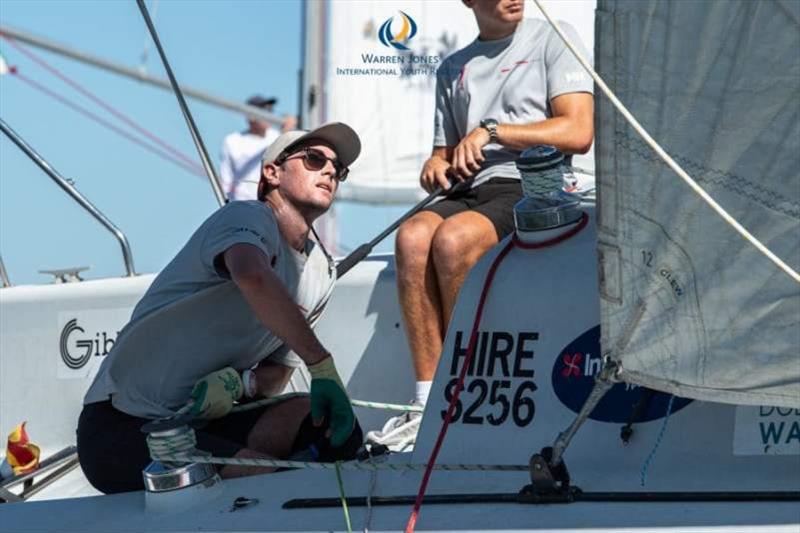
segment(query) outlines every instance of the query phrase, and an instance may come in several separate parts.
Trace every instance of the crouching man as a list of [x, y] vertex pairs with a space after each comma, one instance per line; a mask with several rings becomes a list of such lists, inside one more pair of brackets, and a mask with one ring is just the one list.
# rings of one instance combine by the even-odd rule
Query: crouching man
[[[78, 426], [78, 454], [85, 476], [100, 492], [113, 493], [143, 489], [142, 470], [151, 460], [141, 426], [153, 419], [170, 416], [191, 401], [198, 449], [217, 456], [241, 458], [286, 458], [313, 443], [327, 449], [328, 459], [351, 459], [361, 441], [361, 432], [330, 353], [321, 345], [311, 328], [331, 296], [336, 274], [332, 261], [308, 235], [313, 221], [328, 210], [337, 190], [360, 151], [360, 139], [348, 125], [332, 123], [314, 130], [285, 132], [264, 152], [257, 200], [229, 203], [210, 216], [162, 271], [138, 303], [86, 395]], [[305, 363], [312, 377], [310, 397], [297, 398], [259, 409], [231, 412], [235, 400], [281, 392], [300, 363]], [[219, 470], [222, 478], [268, 472], [275, 469], [226, 466]]]

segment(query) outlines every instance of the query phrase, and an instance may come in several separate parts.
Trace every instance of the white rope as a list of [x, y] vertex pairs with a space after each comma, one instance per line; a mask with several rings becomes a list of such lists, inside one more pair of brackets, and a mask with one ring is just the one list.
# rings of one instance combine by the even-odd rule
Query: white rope
[[155, 434], [148, 434], [146, 441], [151, 457], [160, 456], [178, 455], [196, 452], [196, 436], [194, 431], [186, 425], [177, 432], [167, 436], [163, 436]]
[[[244, 458], [226, 458], [186, 453], [154, 453], [151, 448], [151, 459], [165, 462], [206, 463], [224, 465], [301, 469], [336, 470], [336, 463], [330, 463]], [[426, 464], [393, 463], [383, 462], [379, 463], [351, 461], [340, 464], [340, 468], [344, 470], [373, 471], [377, 470], [408, 471], [424, 470], [427, 466]], [[438, 464], [434, 466], [434, 470], [453, 471], [529, 471], [529, 465], [500, 465]]]
[[539, 0], [534, 0], [537, 6], [564, 43], [599, 87], [633, 128], [668, 166], [692, 188], [707, 204], [745, 239], [788, 275], [796, 282], [800, 284], [800, 275], [751, 234], [729, 214], [674, 161], [667, 153], [649, 134], [639, 123], [609, 88], [588, 62], [575, 47], [554, 21]]
[[[304, 392], [293, 392], [285, 394], [237, 405], [232, 408], [230, 412], [241, 412], [279, 403], [293, 398], [302, 397], [308, 397], [310, 393]], [[351, 405], [358, 407], [405, 412], [424, 412], [424, 406], [414, 405], [396, 404], [356, 400], [351, 400]], [[167, 420], [175, 418], [187, 413], [191, 410], [192, 405], [191, 401], [184, 406], [169, 417], [162, 419]]]
[[[357, 400], [351, 400], [351, 405], [358, 407], [406, 412], [424, 412], [424, 406], [395, 404]], [[296, 392], [255, 401], [235, 406], [231, 412], [238, 412], [250, 410], [282, 402], [289, 399], [299, 397], [308, 396], [308, 393]]]
[[385, 403], [357, 400], [351, 400], [351, 404], [354, 406], [366, 408], [389, 410], [403, 412], [424, 412], [424, 406], [418, 405], [409, 405]]

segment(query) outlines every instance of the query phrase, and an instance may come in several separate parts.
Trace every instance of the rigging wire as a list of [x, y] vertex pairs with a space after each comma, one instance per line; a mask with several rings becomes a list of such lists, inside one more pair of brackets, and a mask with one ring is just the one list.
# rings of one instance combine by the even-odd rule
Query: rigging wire
[[[140, 55], [140, 60], [139, 71], [143, 74], [147, 74], [147, 63], [149, 55], [149, 50], [152, 40], [149, 34], [145, 32], [144, 42], [143, 45], [143, 49]], [[152, 17], [154, 22], [157, 15], [159, 4], [159, 0], [153, 0]]]
[[624, 118], [665, 163], [704, 201], [727, 223], [752, 245], [795, 281], [800, 284], [800, 275], [762, 243], [737, 221], [706, 192], [647, 132], [616, 96], [555, 22], [539, 0], [533, 0], [539, 9], [567, 47]]
[[132, 119], [54, 67], [33, 52], [22, 46], [14, 39], [4, 34], [0, 34], [3, 38], [24, 55], [60, 79], [65, 83], [82, 94], [132, 128], [146, 137], [172, 155], [197, 171], [202, 172], [202, 167], [196, 162], [161, 138], [141, 126]]
[[191, 174], [205, 179], [205, 177], [198, 168], [189, 166], [183, 161], [174, 157], [169, 153], [155, 146], [149, 144], [80, 105], [49, 89], [45, 86], [20, 73], [17, 68], [11, 73], [19, 79], [33, 88], [42, 92], [89, 119], [105, 127], [156, 155], [174, 164], [179, 166]]

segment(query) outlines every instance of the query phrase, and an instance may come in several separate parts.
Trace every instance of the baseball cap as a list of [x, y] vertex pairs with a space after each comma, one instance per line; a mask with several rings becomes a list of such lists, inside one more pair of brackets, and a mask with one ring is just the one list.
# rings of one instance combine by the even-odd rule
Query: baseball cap
[[294, 130], [282, 134], [265, 150], [262, 156], [262, 165], [274, 162], [282, 153], [287, 152], [296, 146], [309, 140], [323, 141], [331, 145], [336, 153], [338, 161], [347, 168], [356, 160], [360, 153], [361, 145], [359, 137], [351, 127], [341, 122], [332, 122], [323, 125], [311, 131], [303, 130]]
[[277, 102], [277, 98], [273, 97], [267, 98], [261, 95], [254, 95], [247, 99], [246, 104], [256, 107], [264, 107], [269, 105], [273, 105]]

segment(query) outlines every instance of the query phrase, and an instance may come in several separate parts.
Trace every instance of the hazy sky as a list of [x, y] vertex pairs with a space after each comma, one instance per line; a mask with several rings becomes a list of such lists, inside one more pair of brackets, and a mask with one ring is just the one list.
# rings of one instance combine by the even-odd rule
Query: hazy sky
[[[0, 116], [128, 235], [131, 244], [136, 268], [139, 273], [159, 271], [195, 229], [217, 206], [208, 182], [126, 140], [24, 82], [17, 75], [0, 76]], [[301, 6], [296, 0], [228, 1], [150, 0], [148, 6], [178, 81], [225, 98], [242, 101], [255, 92], [278, 97], [278, 113], [295, 113], [297, 105], [297, 81], [300, 64]], [[49, 278], [36, 270], [91, 265], [87, 278], [118, 276], [125, 271], [118, 243], [5, 137], [0, 134], [0, 252], [13, 284], [48, 282]], [[86, 1], [1, 0], [0, 23], [133, 67], [140, 66], [143, 51], [148, 47], [147, 73], [165, 76], [135, 1]], [[199, 160], [173, 94], [33, 48], [25, 47], [73, 80], [194, 160]], [[0, 38], [0, 53], [21, 75], [107, 119], [130, 133], [136, 133], [6, 41]], [[375, 207], [343, 204], [339, 207], [342, 248], [352, 248], [371, 238], [403, 212], [404, 207]], [[216, 165], [223, 136], [245, 125], [241, 116], [189, 99], [192, 113]], [[390, 240], [378, 250], [391, 249]]]

